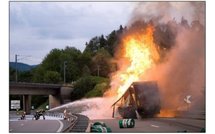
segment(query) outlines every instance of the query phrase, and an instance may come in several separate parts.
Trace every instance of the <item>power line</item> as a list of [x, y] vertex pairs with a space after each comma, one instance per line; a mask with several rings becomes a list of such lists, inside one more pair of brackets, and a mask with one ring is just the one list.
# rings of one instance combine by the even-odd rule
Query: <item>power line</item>
[[19, 60], [17, 61], [26, 59], [32, 56], [30, 55], [19, 55], [17, 56], [22, 56], [22, 58], [16, 60]]

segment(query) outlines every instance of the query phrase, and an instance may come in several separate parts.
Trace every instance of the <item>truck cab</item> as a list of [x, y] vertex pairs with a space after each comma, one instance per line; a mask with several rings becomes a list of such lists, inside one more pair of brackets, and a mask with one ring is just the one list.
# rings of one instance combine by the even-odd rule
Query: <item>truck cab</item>
[[[152, 117], [160, 112], [160, 98], [158, 86], [156, 82], [154, 81], [142, 81], [140, 82], [133, 82], [130, 86], [122, 96], [121, 98], [116, 101], [113, 105], [113, 106], [115, 110], [115, 104], [118, 108], [117, 109], [119, 114], [124, 118], [137, 118], [137, 114], [142, 118]], [[113, 115], [114, 117], [114, 112]]]

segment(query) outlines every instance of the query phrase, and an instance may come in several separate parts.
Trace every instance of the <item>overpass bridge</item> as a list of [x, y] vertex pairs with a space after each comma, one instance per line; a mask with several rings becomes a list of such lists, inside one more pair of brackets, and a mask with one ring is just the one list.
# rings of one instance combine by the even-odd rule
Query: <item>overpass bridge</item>
[[73, 89], [73, 87], [72, 86], [57, 84], [51, 84], [33, 83], [28, 83], [14, 82], [10, 82], [9, 85], [9, 95], [22, 95], [23, 97], [23, 110], [26, 111], [27, 114], [30, 113], [31, 107], [31, 96], [34, 95], [48, 95], [49, 97], [49, 108], [53, 108], [58, 106], [70, 100], [70, 95]]

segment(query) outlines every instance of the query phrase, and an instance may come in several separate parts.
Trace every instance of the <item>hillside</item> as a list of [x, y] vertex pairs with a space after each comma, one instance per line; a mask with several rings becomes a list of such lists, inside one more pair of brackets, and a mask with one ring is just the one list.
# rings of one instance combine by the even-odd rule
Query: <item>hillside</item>
[[[28, 71], [36, 67], [38, 65], [30, 65], [23, 63], [19, 63], [18, 61], [17, 66], [17, 70], [20, 71]], [[9, 67], [14, 68], [12, 69], [16, 69], [16, 63], [14, 62], [9, 62]]]

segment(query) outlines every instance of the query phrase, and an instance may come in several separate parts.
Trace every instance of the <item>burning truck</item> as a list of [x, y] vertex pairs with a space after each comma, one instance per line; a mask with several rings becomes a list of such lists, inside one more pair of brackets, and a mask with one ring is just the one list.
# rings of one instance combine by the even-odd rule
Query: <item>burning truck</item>
[[157, 114], [159, 114], [161, 108], [160, 103], [160, 98], [159, 91], [158, 87], [157, 82], [153, 81], [143, 81], [141, 82], [133, 82], [130, 86], [120, 98], [112, 105], [113, 107], [113, 116], [114, 118], [115, 111], [115, 107], [117, 107], [116, 111], [124, 118], [137, 118], [138, 114], [141, 118], [152, 117]]
[[[123, 118], [127, 118], [131, 117], [136, 118], [139, 114], [142, 118], [145, 117], [151, 117], [160, 112], [160, 98], [158, 90], [157, 82], [153, 81], [140, 81], [143, 80], [147, 80], [149, 70], [154, 68], [160, 59], [159, 50], [158, 45], [155, 44], [153, 34], [155, 30], [154, 25], [148, 24], [147, 26], [140, 30], [130, 32], [124, 35], [120, 44], [121, 48], [116, 56], [118, 65], [118, 71], [112, 74], [111, 83], [111, 88], [113, 91], [117, 91], [117, 101], [113, 105], [113, 109], [114, 111], [112, 116], [119, 113]], [[117, 108], [115, 113], [115, 107]]]

